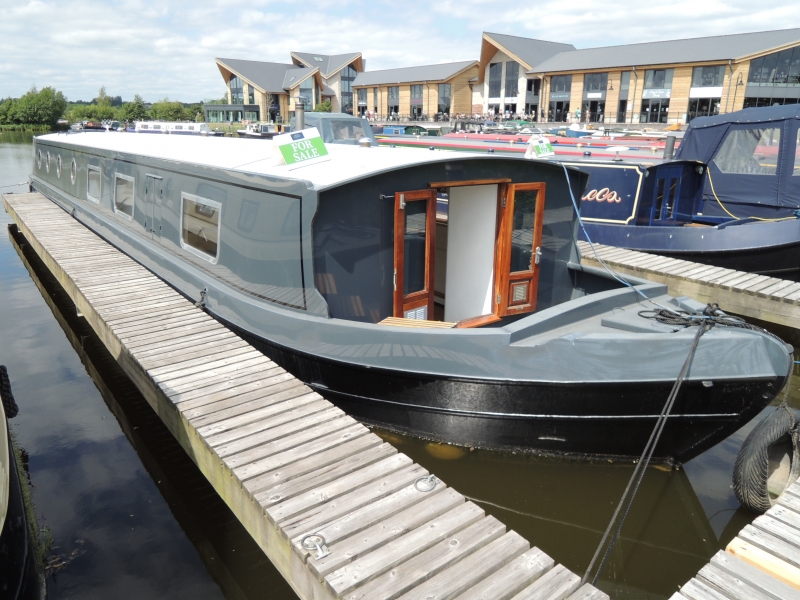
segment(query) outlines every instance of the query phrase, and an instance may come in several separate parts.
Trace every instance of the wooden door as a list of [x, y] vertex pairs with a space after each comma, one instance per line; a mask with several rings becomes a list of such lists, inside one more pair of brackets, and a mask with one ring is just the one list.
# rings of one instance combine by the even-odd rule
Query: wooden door
[[394, 316], [414, 319], [433, 320], [435, 236], [436, 224], [436, 189], [395, 193], [394, 301]]
[[527, 183], [525, 184], [509, 184], [501, 187], [498, 210], [498, 238], [495, 268], [495, 296], [496, 315], [500, 317], [517, 314], [532, 312], [536, 309], [541, 250], [541, 245], [545, 200], [545, 183]]

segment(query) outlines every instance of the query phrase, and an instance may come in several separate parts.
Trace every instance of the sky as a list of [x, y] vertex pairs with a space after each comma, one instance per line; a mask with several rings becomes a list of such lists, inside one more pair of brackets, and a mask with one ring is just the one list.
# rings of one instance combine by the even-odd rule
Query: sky
[[221, 98], [226, 88], [213, 58], [232, 58], [289, 63], [289, 51], [331, 54], [362, 52], [368, 70], [478, 59], [483, 30], [571, 44], [581, 48], [800, 27], [800, 3], [795, 0], [773, 0], [763, 5], [752, 0], [707, 1], [674, 0], [670, 2], [559, 0], [515, 4], [482, 0], [436, 0], [430, 4], [353, 0], [194, 0], [190, 2], [167, 0], [2, 0], [0, 23], [0, 98], [21, 96], [32, 87], [54, 86], [72, 100], [92, 100], [103, 85], [109, 95], [131, 100], [136, 93], [151, 102], [165, 98], [187, 102]]

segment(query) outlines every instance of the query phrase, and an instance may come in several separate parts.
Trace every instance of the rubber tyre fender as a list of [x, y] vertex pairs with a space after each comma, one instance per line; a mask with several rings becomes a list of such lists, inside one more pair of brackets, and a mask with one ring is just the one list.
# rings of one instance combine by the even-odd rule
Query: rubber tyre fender
[[772, 445], [783, 437], [789, 435], [792, 445], [791, 469], [787, 487], [797, 479], [800, 468], [800, 451], [798, 444], [798, 413], [786, 406], [781, 406], [765, 418], [752, 430], [743, 443], [734, 465], [733, 478], [733, 487], [736, 497], [742, 505], [754, 512], [764, 513], [776, 502], [770, 497], [767, 486], [769, 472], [769, 450]]
[[7, 369], [4, 365], [0, 365], [0, 397], [7, 420], [8, 419], [14, 418], [19, 412], [12, 393]]

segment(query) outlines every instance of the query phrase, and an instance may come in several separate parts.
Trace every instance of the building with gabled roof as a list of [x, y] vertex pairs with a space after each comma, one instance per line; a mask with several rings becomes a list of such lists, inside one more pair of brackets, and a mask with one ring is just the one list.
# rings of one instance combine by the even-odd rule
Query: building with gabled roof
[[328, 55], [291, 52], [292, 63], [280, 63], [216, 57], [215, 61], [226, 84], [228, 96], [228, 105], [206, 105], [206, 120], [211, 123], [247, 120], [256, 121], [260, 120], [287, 121], [293, 115], [296, 97], [304, 97], [306, 110], [313, 110], [321, 101], [330, 100], [334, 112], [353, 112], [352, 82], [359, 71], [363, 71], [364, 62], [360, 53]]

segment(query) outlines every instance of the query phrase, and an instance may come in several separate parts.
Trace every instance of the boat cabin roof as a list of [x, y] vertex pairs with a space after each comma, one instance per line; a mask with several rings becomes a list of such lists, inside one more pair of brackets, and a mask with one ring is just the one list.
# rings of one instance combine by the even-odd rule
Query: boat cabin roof
[[417, 149], [393, 148], [373, 146], [368, 148], [336, 144], [327, 144], [329, 160], [300, 166], [283, 164], [280, 153], [273, 144], [258, 140], [216, 137], [170, 136], [138, 136], [125, 133], [109, 132], [103, 136], [93, 133], [49, 134], [37, 137], [38, 142], [48, 142], [113, 153], [127, 153], [145, 157], [204, 165], [228, 170], [292, 180], [309, 181], [313, 188], [319, 191], [370, 176], [404, 167], [456, 160], [510, 160], [508, 156], [489, 157], [485, 155], [436, 151], [423, 152]]

